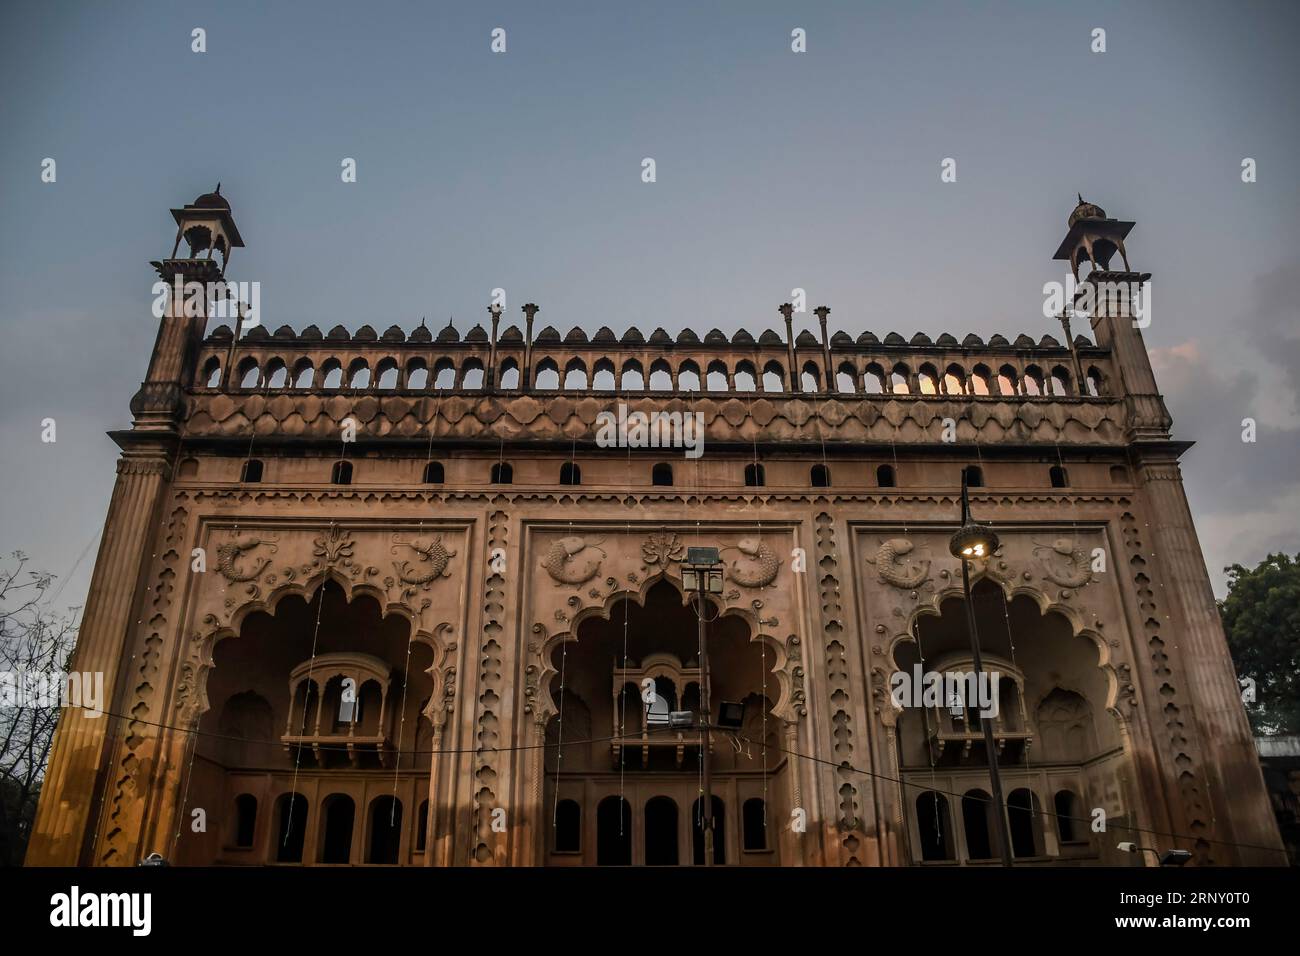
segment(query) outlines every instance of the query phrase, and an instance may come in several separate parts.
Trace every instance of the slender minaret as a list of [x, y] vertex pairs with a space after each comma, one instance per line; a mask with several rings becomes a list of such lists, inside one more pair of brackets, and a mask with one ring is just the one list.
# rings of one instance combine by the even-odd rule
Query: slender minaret
[[[31, 865], [87, 865], [95, 862], [96, 836], [104, 837], [104, 789], [111, 784], [110, 762], [116, 745], [125, 735], [124, 705], [129, 689], [125, 677], [133, 631], [145, 596], [144, 581], [178, 443], [184, 390], [192, 379], [197, 348], [204, 332], [210, 283], [222, 281], [231, 248], [243, 245], [226, 200], [217, 189], [172, 212], [178, 226], [172, 257], [151, 263], [169, 288], [147, 374], [130, 405], [134, 417], [132, 429], [109, 433], [122, 450], [71, 667], [74, 672], [104, 674], [104, 714], [93, 716], [78, 708], [66, 707], [58, 723], [26, 858]], [[182, 238], [189, 244], [189, 258], [176, 258]], [[113, 862], [130, 865], [139, 861], [119, 858]]]

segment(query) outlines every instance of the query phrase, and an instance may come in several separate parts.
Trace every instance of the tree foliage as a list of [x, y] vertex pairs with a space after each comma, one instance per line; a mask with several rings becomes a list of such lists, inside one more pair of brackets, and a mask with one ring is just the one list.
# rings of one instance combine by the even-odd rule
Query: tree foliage
[[1300, 733], [1300, 553], [1293, 558], [1280, 553], [1269, 555], [1253, 570], [1236, 564], [1228, 568], [1229, 592], [1219, 607], [1228, 644], [1240, 678], [1254, 680], [1254, 702], [1245, 702], [1255, 732], [1265, 734]]
[[36, 676], [58, 677], [66, 673], [76, 638], [75, 608], [66, 615], [54, 612], [48, 605], [54, 575], [27, 570], [27, 556], [15, 551], [6, 565], [0, 567], [0, 676], [5, 680], [6, 698], [0, 702], [0, 866], [14, 866], [22, 863], [60, 710], [57, 706], [35, 706], [21, 694], [13, 694], [15, 687]]

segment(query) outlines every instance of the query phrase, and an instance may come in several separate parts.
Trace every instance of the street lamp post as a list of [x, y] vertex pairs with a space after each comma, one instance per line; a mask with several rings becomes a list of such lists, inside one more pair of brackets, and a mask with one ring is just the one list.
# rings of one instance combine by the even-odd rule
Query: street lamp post
[[693, 547], [688, 549], [687, 558], [682, 566], [684, 590], [696, 595], [697, 605], [698, 639], [701, 675], [700, 702], [702, 713], [702, 779], [703, 787], [701, 817], [704, 847], [704, 866], [713, 866], [714, 850], [714, 831], [711, 770], [711, 708], [709, 692], [710, 678], [708, 659], [708, 648], [705, 633], [706, 593], [721, 594], [723, 572], [719, 550], [715, 548]]
[[[970, 582], [969, 565], [971, 560], [991, 557], [999, 545], [998, 537], [992, 529], [975, 523], [970, 516], [967, 472], [963, 468], [961, 490], [962, 526], [950, 539], [950, 552], [961, 561], [963, 589], [976, 685], [983, 686], [982, 662]], [[1007, 830], [1006, 812], [997, 758], [992, 719], [981, 708], [980, 717], [989, 768], [995, 824], [1003, 866], [1012, 867], [1012, 858]]]

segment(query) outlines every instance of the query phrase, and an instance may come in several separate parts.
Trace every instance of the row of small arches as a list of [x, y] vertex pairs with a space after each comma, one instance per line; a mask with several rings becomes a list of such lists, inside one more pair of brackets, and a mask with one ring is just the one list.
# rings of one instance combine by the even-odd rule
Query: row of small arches
[[[581, 486], [581, 466], [572, 460], [561, 464], [558, 477], [560, 486]], [[651, 486], [672, 487], [675, 481], [671, 463], [661, 462], [653, 466], [651, 472]], [[502, 461], [491, 464], [488, 481], [492, 484], [513, 484], [513, 468], [511, 463]], [[830, 465], [819, 463], [811, 466], [809, 473], [809, 486], [816, 488], [832, 487]], [[264, 463], [258, 459], [246, 459], [241, 470], [241, 483], [257, 483], [263, 481]], [[341, 460], [334, 463], [331, 470], [331, 484], [350, 485], [353, 479], [353, 462]], [[744, 483], [746, 487], [762, 487], [767, 483], [763, 463], [750, 463], [744, 467]], [[425, 466], [422, 477], [423, 484], [442, 485], [446, 479], [443, 463], [430, 461]], [[893, 465], [883, 464], [876, 467], [876, 486], [883, 488], [896, 487], [896, 475]], [[1059, 488], [1069, 487], [1068, 471], [1061, 464], [1049, 467], [1049, 480], [1052, 487]], [[963, 469], [968, 487], [984, 487], [983, 469], [979, 466], [967, 466]]]
[[[326, 864], [346, 864], [351, 861], [354, 824], [356, 812], [354, 800], [346, 794], [336, 793], [324, 798], [319, 807], [321, 829], [316, 862]], [[403, 821], [402, 800], [390, 795], [380, 795], [370, 802], [364, 862], [372, 864], [398, 864]], [[275, 836], [272, 851], [274, 861], [282, 863], [302, 863], [306, 833], [310, 822], [308, 800], [301, 793], [284, 793], [275, 801]], [[244, 793], [235, 797], [232, 845], [239, 849], [254, 849], [257, 832], [258, 802], [253, 794]], [[424, 852], [427, 841], [428, 800], [420, 804], [414, 837], [414, 852]]]
[[[1097, 396], [1103, 394], [1103, 375], [1095, 365], [1085, 372], [1082, 392], [1077, 391], [1070, 371], [1063, 365], [991, 366], [981, 363], [968, 370], [954, 362], [942, 369], [929, 361], [914, 369], [902, 361], [887, 367], [875, 361], [861, 368], [847, 361], [840, 364], [830, 388], [824, 388], [821, 366], [811, 360], [802, 366], [797, 392], [881, 395], [1063, 397], [1078, 394]], [[686, 392], [790, 394], [783, 364], [773, 359], [760, 368], [746, 359], [731, 367], [717, 359], [703, 368], [690, 358], [674, 368], [662, 358], [650, 363], [648, 379], [641, 361], [629, 358], [619, 368], [608, 357], [597, 360], [589, 376], [586, 361], [575, 356], [561, 369], [554, 359], [542, 358], [530, 378], [532, 391]], [[423, 391], [482, 391], [487, 385], [485, 366], [477, 357], [465, 360], [458, 368], [448, 356], [437, 360], [431, 368], [422, 358], [414, 358], [403, 368], [393, 356], [382, 359], [373, 367], [362, 357], [345, 366], [338, 358], [329, 358], [317, 369], [309, 358], [301, 358], [291, 368], [278, 356], [262, 366], [250, 355], [239, 362], [231, 385], [240, 389]], [[496, 388], [511, 392], [521, 388], [520, 366], [513, 358], [502, 361]], [[217, 388], [223, 384], [221, 360], [213, 355], [203, 367], [201, 379], [206, 387]]]
[[[925, 790], [916, 797], [915, 804], [920, 841], [919, 856], [924, 861], [952, 861], [958, 858], [948, 799], [937, 791]], [[1045, 816], [1036, 793], [1027, 788], [1018, 788], [1006, 797], [1007, 825], [1012, 855], [1017, 858], [1043, 857], [1046, 853], [1043, 829]], [[992, 798], [983, 789], [971, 789], [961, 797], [960, 806], [965, 842], [965, 860], [990, 860], [999, 853], [992, 836], [996, 831]], [[1053, 800], [1053, 813], [1060, 845], [1089, 843], [1088, 825], [1079, 796], [1068, 788], [1056, 791]]]
[[[624, 797], [614, 795], [605, 798], [596, 806], [596, 864], [604, 866], [627, 866], [633, 863], [633, 832], [631, 805]], [[643, 861], [647, 865], [677, 865], [681, 862], [678, 855], [679, 808], [676, 800], [668, 796], [654, 796], [644, 805], [641, 832], [644, 843]], [[558, 854], [577, 854], [582, 852], [582, 806], [573, 799], [561, 799], [556, 804], [553, 819], [551, 850]], [[741, 804], [741, 848], [746, 852], [760, 852], [769, 850], [766, 803], [761, 797], [751, 797]], [[726, 803], [715, 794], [712, 798], [713, 864], [726, 865]], [[693, 802], [690, 812], [692, 831], [692, 864], [701, 866], [705, 861], [703, 800], [701, 796]]]

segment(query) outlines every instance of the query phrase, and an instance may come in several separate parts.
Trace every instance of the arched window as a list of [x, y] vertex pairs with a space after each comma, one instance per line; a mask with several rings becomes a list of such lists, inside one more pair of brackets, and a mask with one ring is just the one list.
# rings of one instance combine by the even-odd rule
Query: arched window
[[1128, 483], [1128, 471], [1125, 465], [1112, 465], [1109, 471], [1112, 484], [1120, 485], [1124, 485]]
[[767, 849], [767, 836], [766, 807], [763, 799], [755, 797], [745, 801], [742, 808], [743, 840], [744, 849], [748, 851], [761, 851]]
[[1011, 841], [1013, 856], [1018, 857], [1042, 856], [1045, 852], [1042, 831], [1041, 809], [1036, 795], [1025, 787], [1011, 792], [1006, 799], [1009, 835]]
[[854, 393], [857, 391], [856, 384], [856, 373], [854, 367], [850, 364], [846, 362], [841, 364], [835, 378], [836, 390], [841, 393]]
[[685, 392], [698, 392], [701, 388], [701, 382], [699, 368], [693, 361], [688, 360], [682, 364], [678, 371], [678, 390]]
[[178, 473], [180, 478], [191, 478], [198, 476], [199, 467], [199, 463], [197, 459], [193, 458], [185, 458], [180, 463]]
[[341, 364], [337, 359], [328, 359], [321, 369], [323, 377], [323, 388], [330, 390], [335, 390], [341, 388], [343, 381], [343, 370]]
[[960, 395], [964, 393], [964, 370], [959, 366], [952, 363], [947, 369], [943, 377], [943, 390], [946, 395]]
[[556, 805], [553, 823], [553, 851], [557, 853], [579, 853], [581, 849], [581, 807], [577, 801], [570, 799], [561, 799]]
[[1024, 390], [1024, 394], [1030, 396], [1042, 396], [1044, 393], [1044, 384], [1042, 372], [1037, 366], [1029, 365], [1025, 370], [1022, 380], [1022, 385]]
[[816, 464], [812, 466], [810, 473], [811, 487], [830, 487], [831, 483], [830, 472], [829, 468], [824, 464]]
[[727, 367], [720, 361], [714, 361], [708, 366], [706, 380], [706, 389], [711, 392], [727, 392], [729, 388], [728, 384]]
[[429, 803], [427, 799], [420, 804], [417, 825], [416, 847], [415, 848], [417, 852], [425, 852], [427, 843]]
[[562, 485], [581, 485], [581, 475], [580, 468], [575, 462], [566, 462], [560, 467], [559, 482]]
[[765, 482], [765, 471], [762, 464], [752, 463], [745, 467], [744, 476], [745, 486], [750, 487], [757, 487], [764, 486]]
[[240, 388], [247, 389], [256, 388], [260, 380], [260, 370], [257, 361], [249, 357], [239, 364], [239, 374]]
[[652, 473], [652, 485], [657, 486], [672, 486], [674, 482], [672, 465], [668, 463], [658, 463], [653, 466]]
[[205, 381], [205, 387], [211, 388], [215, 388], [219, 387], [221, 378], [221, 367], [220, 360], [215, 357], [211, 357], [205, 365], [203, 370], [202, 377]]
[[926, 861], [954, 859], [951, 828], [947, 801], [945, 797], [933, 791], [926, 791], [917, 796], [916, 803], [917, 821], [920, 840], [921, 858]]
[[677, 866], [679, 862], [678, 843], [678, 806], [672, 798], [665, 796], [656, 796], [646, 803], [644, 814], [644, 835], [645, 865]]
[[429, 374], [427, 366], [422, 359], [414, 359], [408, 364], [405, 388], [412, 391], [422, 391], [428, 388]]
[[483, 365], [478, 359], [468, 359], [461, 368], [461, 388], [465, 390], [479, 390], [483, 388], [485, 376]]
[[619, 386], [622, 391], [641, 391], [645, 390], [645, 384], [642, 366], [635, 360], [629, 360], [624, 363]]
[[366, 862], [373, 864], [394, 865], [398, 863], [402, 822], [402, 802], [390, 795], [384, 795], [377, 798], [371, 803], [369, 843]]
[[982, 468], [978, 466], [968, 466], [964, 469], [966, 482], [967, 486], [971, 488], [980, 488], [984, 486], [984, 482]]
[[660, 359], [652, 363], [649, 380], [649, 387], [651, 391], [671, 391], [673, 387], [671, 369], [664, 360]]
[[545, 358], [538, 364], [533, 386], [536, 390], [558, 390], [560, 383], [559, 372], [556, 364], [551, 358]]
[[1017, 384], [1018, 380], [1016, 369], [1009, 365], [1003, 365], [999, 371], [997, 379], [998, 389], [999, 395], [1005, 396], [1009, 396], [1017, 394], [1018, 390]]
[[255, 833], [257, 809], [257, 800], [252, 794], [240, 794], [235, 801], [235, 813], [236, 821], [234, 845], [241, 848], [249, 848], [253, 846]]
[[263, 462], [255, 459], [248, 459], [243, 464], [241, 475], [241, 482], [246, 483], [256, 483], [262, 481], [263, 471]]
[[285, 387], [288, 379], [288, 370], [282, 359], [275, 358], [268, 365], [264, 373], [263, 383], [267, 389], [281, 389]]
[[320, 862], [326, 864], [346, 864], [350, 862], [351, 848], [355, 814], [355, 805], [349, 796], [342, 794], [332, 794], [326, 798], [322, 806], [324, 815], [324, 831], [322, 836]]
[[876, 472], [877, 486], [883, 488], [891, 488], [896, 486], [894, 466], [886, 464], [877, 467]]
[[444, 481], [444, 466], [439, 462], [431, 461], [426, 464], [423, 475], [423, 483], [428, 484], [442, 484]]
[[883, 394], [885, 390], [885, 375], [883, 369], [877, 363], [873, 363], [867, 366], [864, 377], [864, 391], [868, 394]]
[[617, 796], [608, 796], [597, 805], [597, 866], [626, 866], [631, 864], [632, 831], [630, 806], [626, 800]]
[[293, 379], [293, 387], [296, 389], [308, 389], [313, 385], [314, 368], [310, 360], [303, 358], [295, 367]]
[[967, 792], [962, 798], [962, 812], [968, 858], [972, 860], [982, 860], [994, 858], [994, 853], [991, 835], [993, 830], [992, 799], [984, 790], [975, 789]]
[[396, 390], [398, 382], [398, 366], [396, 360], [389, 358], [384, 358], [377, 367], [376, 373], [377, 379], [377, 388], [381, 390]]
[[434, 390], [453, 390], [456, 386], [456, 367], [450, 358], [444, 357], [437, 360], [434, 366]]
[[[712, 795], [713, 852], [713, 865], [725, 865], [725, 804], [719, 796]], [[703, 796], [694, 802], [692, 813], [693, 845], [693, 861], [695, 865], [703, 865], [705, 857], [704, 821], [703, 816]]]
[[938, 394], [938, 376], [934, 366], [927, 364], [923, 364], [918, 372], [918, 380], [919, 390], [922, 395], [934, 395]]
[[295, 793], [287, 793], [280, 796], [277, 802], [277, 816], [275, 852], [275, 861], [283, 863], [301, 863], [302, 859], [308, 812], [307, 800], [303, 795]]
[[1102, 391], [1102, 377], [1100, 371], [1095, 367], [1090, 367], [1087, 372], [1086, 379], [1086, 387], [1088, 395], [1095, 397], [1100, 395]]
[[491, 484], [511, 484], [513, 477], [513, 470], [511, 464], [503, 462], [499, 462], [492, 465], [490, 477]]
[[973, 369], [969, 380], [970, 393], [977, 396], [988, 396], [990, 392], [990, 383], [991, 373], [987, 366], [980, 364]]
[[520, 388], [520, 374], [518, 366], [514, 359], [507, 359], [501, 366], [500, 388], [504, 390], [513, 390]]
[[1060, 465], [1056, 465], [1051, 467], [1049, 474], [1050, 478], [1051, 486], [1055, 488], [1062, 488], [1069, 487], [1068, 473], [1064, 467]]
[[586, 366], [581, 359], [574, 358], [567, 364], [563, 386], [565, 390], [586, 390], [588, 386], [588, 378]]
[[332, 484], [345, 485], [349, 485], [352, 483], [353, 467], [351, 463], [346, 461], [339, 461], [334, 464], [332, 471], [331, 480]]
[[894, 394], [908, 394], [910, 390], [908, 379], [909, 371], [906, 365], [899, 363], [894, 366], [890, 376], [890, 391]]
[[773, 360], [765, 365], [762, 378], [763, 392], [782, 392], [784, 388], [784, 370], [780, 363]]
[[756, 374], [753, 365], [748, 362], [740, 362], [736, 368], [734, 378], [734, 386], [736, 391], [745, 392], [756, 392]]
[[349, 378], [348, 383], [350, 388], [357, 389], [363, 389], [369, 387], [371, 379], [371, 373], [369, 368], [365, 361], [361, 359], [357, 359], [352, 365], [349, 370]]
[[814, 393], [820, 390], [821, 375], [819, 367], [814, 362], [808, 362], [804, 364], [800, 379], [800, 390], [805, 393]]
[[1062, 789], [1055, 794], [1053, 800], [1059, 838], [1061, 843], [1087, 843], [1086, 831], [1083, 825], [1085, 816], [1080, 798], [1073, 792], [1067, 789]]
[[1062, 366], [1056, 366], [1051, 370], [1050, 377], [1051, 393], [1056, 396], [1065, 396], [1069, 394], [1069, 389], [1070, 379], [1069, 372]]

